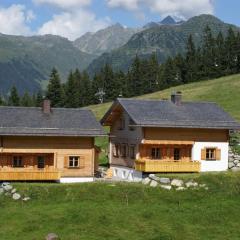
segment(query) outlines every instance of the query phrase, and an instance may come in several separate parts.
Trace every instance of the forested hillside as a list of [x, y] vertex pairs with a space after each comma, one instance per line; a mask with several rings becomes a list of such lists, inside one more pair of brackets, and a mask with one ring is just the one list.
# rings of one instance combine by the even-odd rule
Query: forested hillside
[[194, 42], [198, 47], [201, 43], [201, 37], [207, 25], [210, 27], [214, 36], [216, 36], [220, 30], [225, 37], [230, 26], [235, 31], [239, 31], [238, 27], [225, 23], [211, 15], [199, 15], [201, 16], [194, 17], [181, 24], [173, 25], [153, 25], [153, 27], [149, 28], [134, 35], [132, 37], [124, 46], [109, 53], [103, 55], [93, 61], [88, 68], [88, 72], [92, 74], [100, 71], [100, 70], [106, 63], [112, 66], [114, 70], [122, 70], [126, 72], [133, 61], [136, 55], [144, 59], [148, 58], [152, 53], [156, 53], [157, 58], [159, 62], [164, 62], [168, 57], [172, 57], [180, 53], [184, 53], [185, 49], [185, 43], [191, 33]]

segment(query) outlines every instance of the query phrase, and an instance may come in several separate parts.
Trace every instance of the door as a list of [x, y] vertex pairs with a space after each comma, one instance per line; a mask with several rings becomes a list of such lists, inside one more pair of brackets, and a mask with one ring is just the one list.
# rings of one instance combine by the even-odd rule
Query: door
[[45, 158], [42, 156], [38, 156], [37, 160], [38, 168], [40, 169], [44, 169], [45, 167]]

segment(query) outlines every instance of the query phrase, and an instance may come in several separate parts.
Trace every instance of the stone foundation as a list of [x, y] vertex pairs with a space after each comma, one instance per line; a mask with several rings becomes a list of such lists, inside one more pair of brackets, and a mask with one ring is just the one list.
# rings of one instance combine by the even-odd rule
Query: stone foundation
[[229, 161], [228, 166], [230, 170], [235, 171], [240, 171], [240, 155], [236, 154], [230, 149], [229, 152]]

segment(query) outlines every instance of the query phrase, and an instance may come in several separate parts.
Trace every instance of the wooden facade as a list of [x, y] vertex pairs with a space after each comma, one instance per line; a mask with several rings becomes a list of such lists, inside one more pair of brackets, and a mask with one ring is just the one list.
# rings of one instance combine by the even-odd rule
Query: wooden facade
[[[47, 137], [1, 136], [0, 157], [0, 180], [58, 180], [63, 177], [93, 177], [97, 167], [97, 163], [98, 154], [95, 149], [94, 144], [94, 137]], [[73, 167], [70, 162], [71, 157], [75, 159], [77, 164], [76, 163]]]

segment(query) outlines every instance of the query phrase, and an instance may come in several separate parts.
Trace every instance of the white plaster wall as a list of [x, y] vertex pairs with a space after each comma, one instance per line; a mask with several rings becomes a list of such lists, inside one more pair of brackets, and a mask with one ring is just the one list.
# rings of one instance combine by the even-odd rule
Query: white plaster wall
[[[201, 172], [214, 171], [226, 171], [228, 168], [228, 157], [229, 143], [227, 142], [195, 142], [194, 146], [193, 144], [192, 155], [192, 159], [201, 162]], [[201, 160], [201, 150], [205, 148], [206, 147], [215, 147], [219, 149], [221, 149], [221, 160], [213, 161], [211, 161]]]
[[82, 177], [78, 178], [78, 177], [73, 178], [69, 177], [62, 177], [64, 178], [60, 178], [60, 183], [78, 183], [93, 182], [94, 180], [94, 178], [92, 177]]
[[127, 181], [136, 182], [140, 182], [142, 179], [142, 172], [137, 171], [131, 168], [129, 168], [121, 166], [111, 166], [111, 168], [113, 172], [113, 177]]

